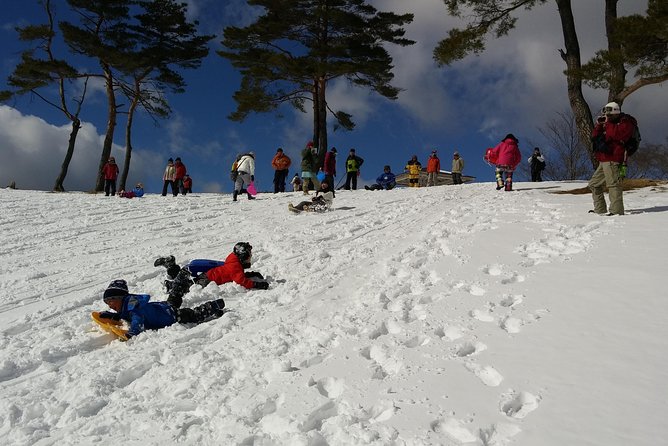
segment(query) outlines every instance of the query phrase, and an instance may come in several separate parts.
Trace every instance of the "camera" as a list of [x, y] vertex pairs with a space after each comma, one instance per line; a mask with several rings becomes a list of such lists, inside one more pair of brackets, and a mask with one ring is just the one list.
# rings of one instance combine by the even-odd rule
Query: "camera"
[[597, 118], [597, 122], [600, 123], [605, 123], [607, 118], [605, 117], [607, 116], [598, 116]]

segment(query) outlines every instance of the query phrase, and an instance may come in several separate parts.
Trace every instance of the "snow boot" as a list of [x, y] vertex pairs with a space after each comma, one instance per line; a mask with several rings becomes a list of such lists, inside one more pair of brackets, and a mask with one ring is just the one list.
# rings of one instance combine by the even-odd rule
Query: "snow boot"
[[170, 268], [168, 267], [175, 264], [175, 257], [171, 255], [170, 256], [164, 257], [160, 257], [154, 261], [154, 267], [163, 266], [165, 266], [165, 268]]
[[510, 178], [506, 178], [505, 185], [505, 191], [512, 191], [512, 177], [508, 177]]
[[248, 200], [253, 200], [256, 198], [253, 196], [249, 193], [247, 193]]
[[237, 201], [238, 192], [235, 190], [233, 193], [233, 201]]

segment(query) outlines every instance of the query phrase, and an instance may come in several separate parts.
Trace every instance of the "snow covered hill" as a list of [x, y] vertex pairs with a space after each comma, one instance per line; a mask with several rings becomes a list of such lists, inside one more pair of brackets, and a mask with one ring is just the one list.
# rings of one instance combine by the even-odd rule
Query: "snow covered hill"
[[[0, 443], [6, 445], [144, 444], [251, 445], [586, 445], [653, 446], [667, 442], [668, 300], [664, 278], [668, 243], [668, 195], [662, 186], [625, 193], [626, 217], [602, 217], [587, 213], [592, 199], [585, 195], [555, 195], [552, 191], [583, 186], [579, 183], [515, 183], [515, 193], [497, 192], [490, 182], [412, 190], [338, 192], [333, 211], [325, 214], [290, 214], [286, 204], [301, 201], [302, 194], [258, 194], [258, 200], [233, 203], [229, 195], [202, 194], [176, 198], [151, 195], [134, 200], [77, 193], [58, 194], [0, 189]], [[224, 259], [238, 240], [254, 245], [253, 269], [271, 278], [270, 290], [247, 290], [233, 284], [193, 288], [184, 307], [223, 296], [230, 311], [223, 318], [193, 327], [177, 325], [120, 342], [94, 327], [90, 312], [106, 309], [100, 295], [111, 280], [124, 277], [134, 292], [150, 293], [154, 300], [165, 300], [164, 269], [152, 267], [156, 257], [173, 253], [181, 264], [192, 258]]]

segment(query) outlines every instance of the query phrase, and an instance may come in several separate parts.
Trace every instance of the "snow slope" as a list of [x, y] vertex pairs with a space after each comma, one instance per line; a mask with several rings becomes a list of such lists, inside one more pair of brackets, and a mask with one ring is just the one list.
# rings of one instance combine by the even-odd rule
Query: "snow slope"
[[[229, 195], [206, 194], [175, 198], [152, 195], [133, 200], [76, 193], [61, 194], [0, 189], [0, 443], [15, 445], [123, 444], [286, 445], [656, 445], [668, 442], [668, 355], [668, 300], [664, 285], [668, 232], [668, 196], [664, 187], [625, 193], [626, 217], [602, 217], [590, 214], [591, 197], [550, 193], [583, 186], [578, 183], [516, 183], [514, 193], [497, 192], [490, 183], [411, 190], [339, 192], [330, 213], [292, 215], [286, 205], [302, 200], [302, 194], [258, 194], [258, 200], [233, 203]], [[192, 327], [180, 325], [145, 333], [124, 344], [101, 332], [90, 320], [90, 311], [106, 309], [100, 295], [111, 279], [126, 278], [132, 291], [151, 294], [155, 300], [165, 300], [164, 269], [152, 267], [154, 258], [172, 253], [181, 263], [193, 258], [224, 259], [236, 241], [250, 241], [254, 247], [253, 268], [271, 278], [270, 290], [246, 290], [233, 284], [195, 288], [185, 299], [185, 307], [223, 296], [231, 311], [220, 319]]]

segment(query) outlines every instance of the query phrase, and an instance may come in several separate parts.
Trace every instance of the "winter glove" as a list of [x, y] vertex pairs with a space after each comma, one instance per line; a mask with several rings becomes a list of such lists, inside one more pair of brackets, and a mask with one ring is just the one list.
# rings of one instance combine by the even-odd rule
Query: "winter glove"
[[254, 284], [254, 288], [259, 289], [266, 290], [269, 288], [269, 284], [266, 282], [255, 282]]
[[253, 271], [249, 271], [251, 272], [245, 272], [245, 276], [248, 278], [253, 278], [264, 279], [264, 278], [261, 273]]
[[99, 313], [99, 317], [107, 319], [117, 320], [116, 321], [120, 320], [120, 316], [118, 313], [105, 311]]
[[254, 181], [254, 175], [251, 175], [250, 179], [251, 177], [251, 181]]
[[619, 167], [619, 177], [623, 179], [627, 176], [627, 165], [625, 164], [620, 164]]

